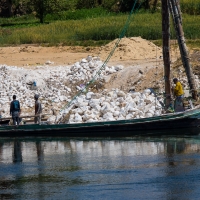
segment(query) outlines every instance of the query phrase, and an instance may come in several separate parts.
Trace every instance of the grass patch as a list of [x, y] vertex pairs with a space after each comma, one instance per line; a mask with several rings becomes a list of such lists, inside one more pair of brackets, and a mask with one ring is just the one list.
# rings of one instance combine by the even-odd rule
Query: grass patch
[[[192, 39], [187, 39], [186, 42], [188, 48], [189, 46], [189, 49], [200, 49], [200, 39], [190, 40]], [[156, 45], [160, 47], [162, 47], [162, 40], [160, 39], [158, 40], [151, 40], [151, 42], [152, 42]], [[174, 46], [178, 46], [178, 42], [177, 41], [173, 41], [171, 46], [173, 47]]]
[[[93, 18], [88, 18], [80, 20], [78, 19], [74, 20], [56, 21], [47, 24], [29, 23], [29, 26], [24, 26], [22, 22], [15, 26], [0, 27], [0, 45], [3, 46], [8, 45], [31, 44], [37, 43], [40, 44], [49, 44], [54, 45], [62, 43], [62, 44], [71, 45], [94, 46], [103, 45], [107, 42], [118, 38], [123, 29], [128, 16], [124, 14], [119, 14], [115, 16], [104, 16]], [[161, 13], [139, 13], [132, 16], [131, 22], [125, 35], [127, 37], [136, 37], [140, 36], [145, 39], [150, 40], [162, 40]], [[200, 16], [193, 16], [185, 14], [183, 16], [183, 25], [186, 38], [192, 40], [196, 40], [200, 39], [199, 26]], [[176, 38], [174, 31], [171, 31], [172, 40]]]
[[0, 26], [3, 27], [13, 28], [22, 27], [26, 27], [33, 26], [33, 24], [38, 24], [39, 22], [39, 20], [33, 15], [24, 15], [26, 16], [21, 16], [9, 18], [0, 18]]
[[45, 21], [65, 20], [80, 20], [90, 18], [90, 19], [94, 18], [103, 17], [108, 16], [106, 17], [112, 16], [116, 16], [117, 14], [113, 12], [110, 12], [106, 10], [101, 7], [97, 7], [97, 8], [76, 10], [72, 10], [64, 11], [52, 14], [47, 14], [45, 18]]
[[199, 15], [200, 13], [200, 1], [198, 0], [182, 0], [181, 3], [181, 9], [183, 13], [185, 13], [195, 15]]

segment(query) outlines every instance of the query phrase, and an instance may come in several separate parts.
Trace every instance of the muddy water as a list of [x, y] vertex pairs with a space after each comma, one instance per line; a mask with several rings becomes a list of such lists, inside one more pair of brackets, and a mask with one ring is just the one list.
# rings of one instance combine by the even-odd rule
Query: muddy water
[[199, 199], [200, 195], [200, 137], [162, 138], [126, 138], [114, 140], [102, 140], [97, 139], [92, 140], [54, 139], [47, 138], [43, 139], [23, 139], [19, 140], [7, 139], [0, 139], [0, 199], [86, 199], [149, 199]]

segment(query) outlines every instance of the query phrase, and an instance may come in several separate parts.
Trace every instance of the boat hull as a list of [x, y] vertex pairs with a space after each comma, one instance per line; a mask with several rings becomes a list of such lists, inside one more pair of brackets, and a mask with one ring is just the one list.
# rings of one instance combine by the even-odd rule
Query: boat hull
[[197, 110], [193, 110], [186, 112], [172, 115], [172, 114], [161, 116], [149, 118], [137, 119], [126, 120], [103, 122], [82, 123], [78, 124], [65, 124], [43, 125], [35, 125], [35, 124], [15, 126], [0, 126], [0, 137], [130, 137], [140, 135], [166, 135], [195, 134], [199, 134], [200, 130], [200, 109]]
[[0, 126], [3, 125], [8, 125], [10, 121], [11, 120], [1, 120], [0, 122]]

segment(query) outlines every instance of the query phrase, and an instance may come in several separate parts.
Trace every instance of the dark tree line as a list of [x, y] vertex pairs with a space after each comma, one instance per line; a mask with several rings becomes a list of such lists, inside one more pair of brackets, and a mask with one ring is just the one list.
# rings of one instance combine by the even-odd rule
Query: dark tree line
[[130, 11], [132, 8], [135, 2], [136, 2], [136, 6], [137, 6], [142, 3], [142, 7], [146, 9], [150, 9], [150, 5], [151, 5], [153, 1], [153, 4], [157, 4], [158, 0], [78, 0], [77, 3], [77, 7], [78, 9], [83, 8], [90, 8], [98, 6], [101, 6], [106, 8], [112, 11], [125, 12]]
[[137, 5], [144, 1], [143, 6], [143, 8], [148, 9], [150, 8], [150, 3], [153, 2], [156, 4], [158, 0], [0, 0], [0, 17], [10, 17], [29, 14], [34, 13], [39, 18], [41, 23], [43, 23], [43, 20], [46, 14], [49, 14], [58, 12], [62, 11], [79, 9], [86, 8], [93, 8], [101, 6], [102, 7], [110, 11], [115, 12], [125, 12], [130, 11], [134, 3], [137, 2]]
[[10, 17], [12, 14], [12, 1], [10, 0], [1, 0], [0, 5], [0, 12], [1, 16], [6, 17]]

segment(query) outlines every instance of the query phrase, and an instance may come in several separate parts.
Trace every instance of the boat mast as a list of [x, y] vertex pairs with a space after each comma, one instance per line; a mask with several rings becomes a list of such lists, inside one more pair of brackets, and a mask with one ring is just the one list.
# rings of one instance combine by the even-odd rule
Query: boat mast
[[186, 73], [187, 77], [191, 92], [192, 92], [192, 98], [196, 100], [197, 100], [197, 92], [195, 84], [194, 77], [191, 66], [189, 60], [189, 56], [186, 45], [184, 35], [182, 24], [182, 22], [180, 6], [179, 0], [169, 0], [171, 8], [172, 18], [173, 16], [174, 26], [176, 31], [177, 37], [178, 42], [182, 60]]
[[162, 0], [162, 33], [163, 49], [163, 53], [164, 71], [165, 88], [166, 102], [166, 107], [167, 109], [170, 104], [171, 98], [171, 93], [170, 76], [170, 27], [169, 4], [168, 0]]

